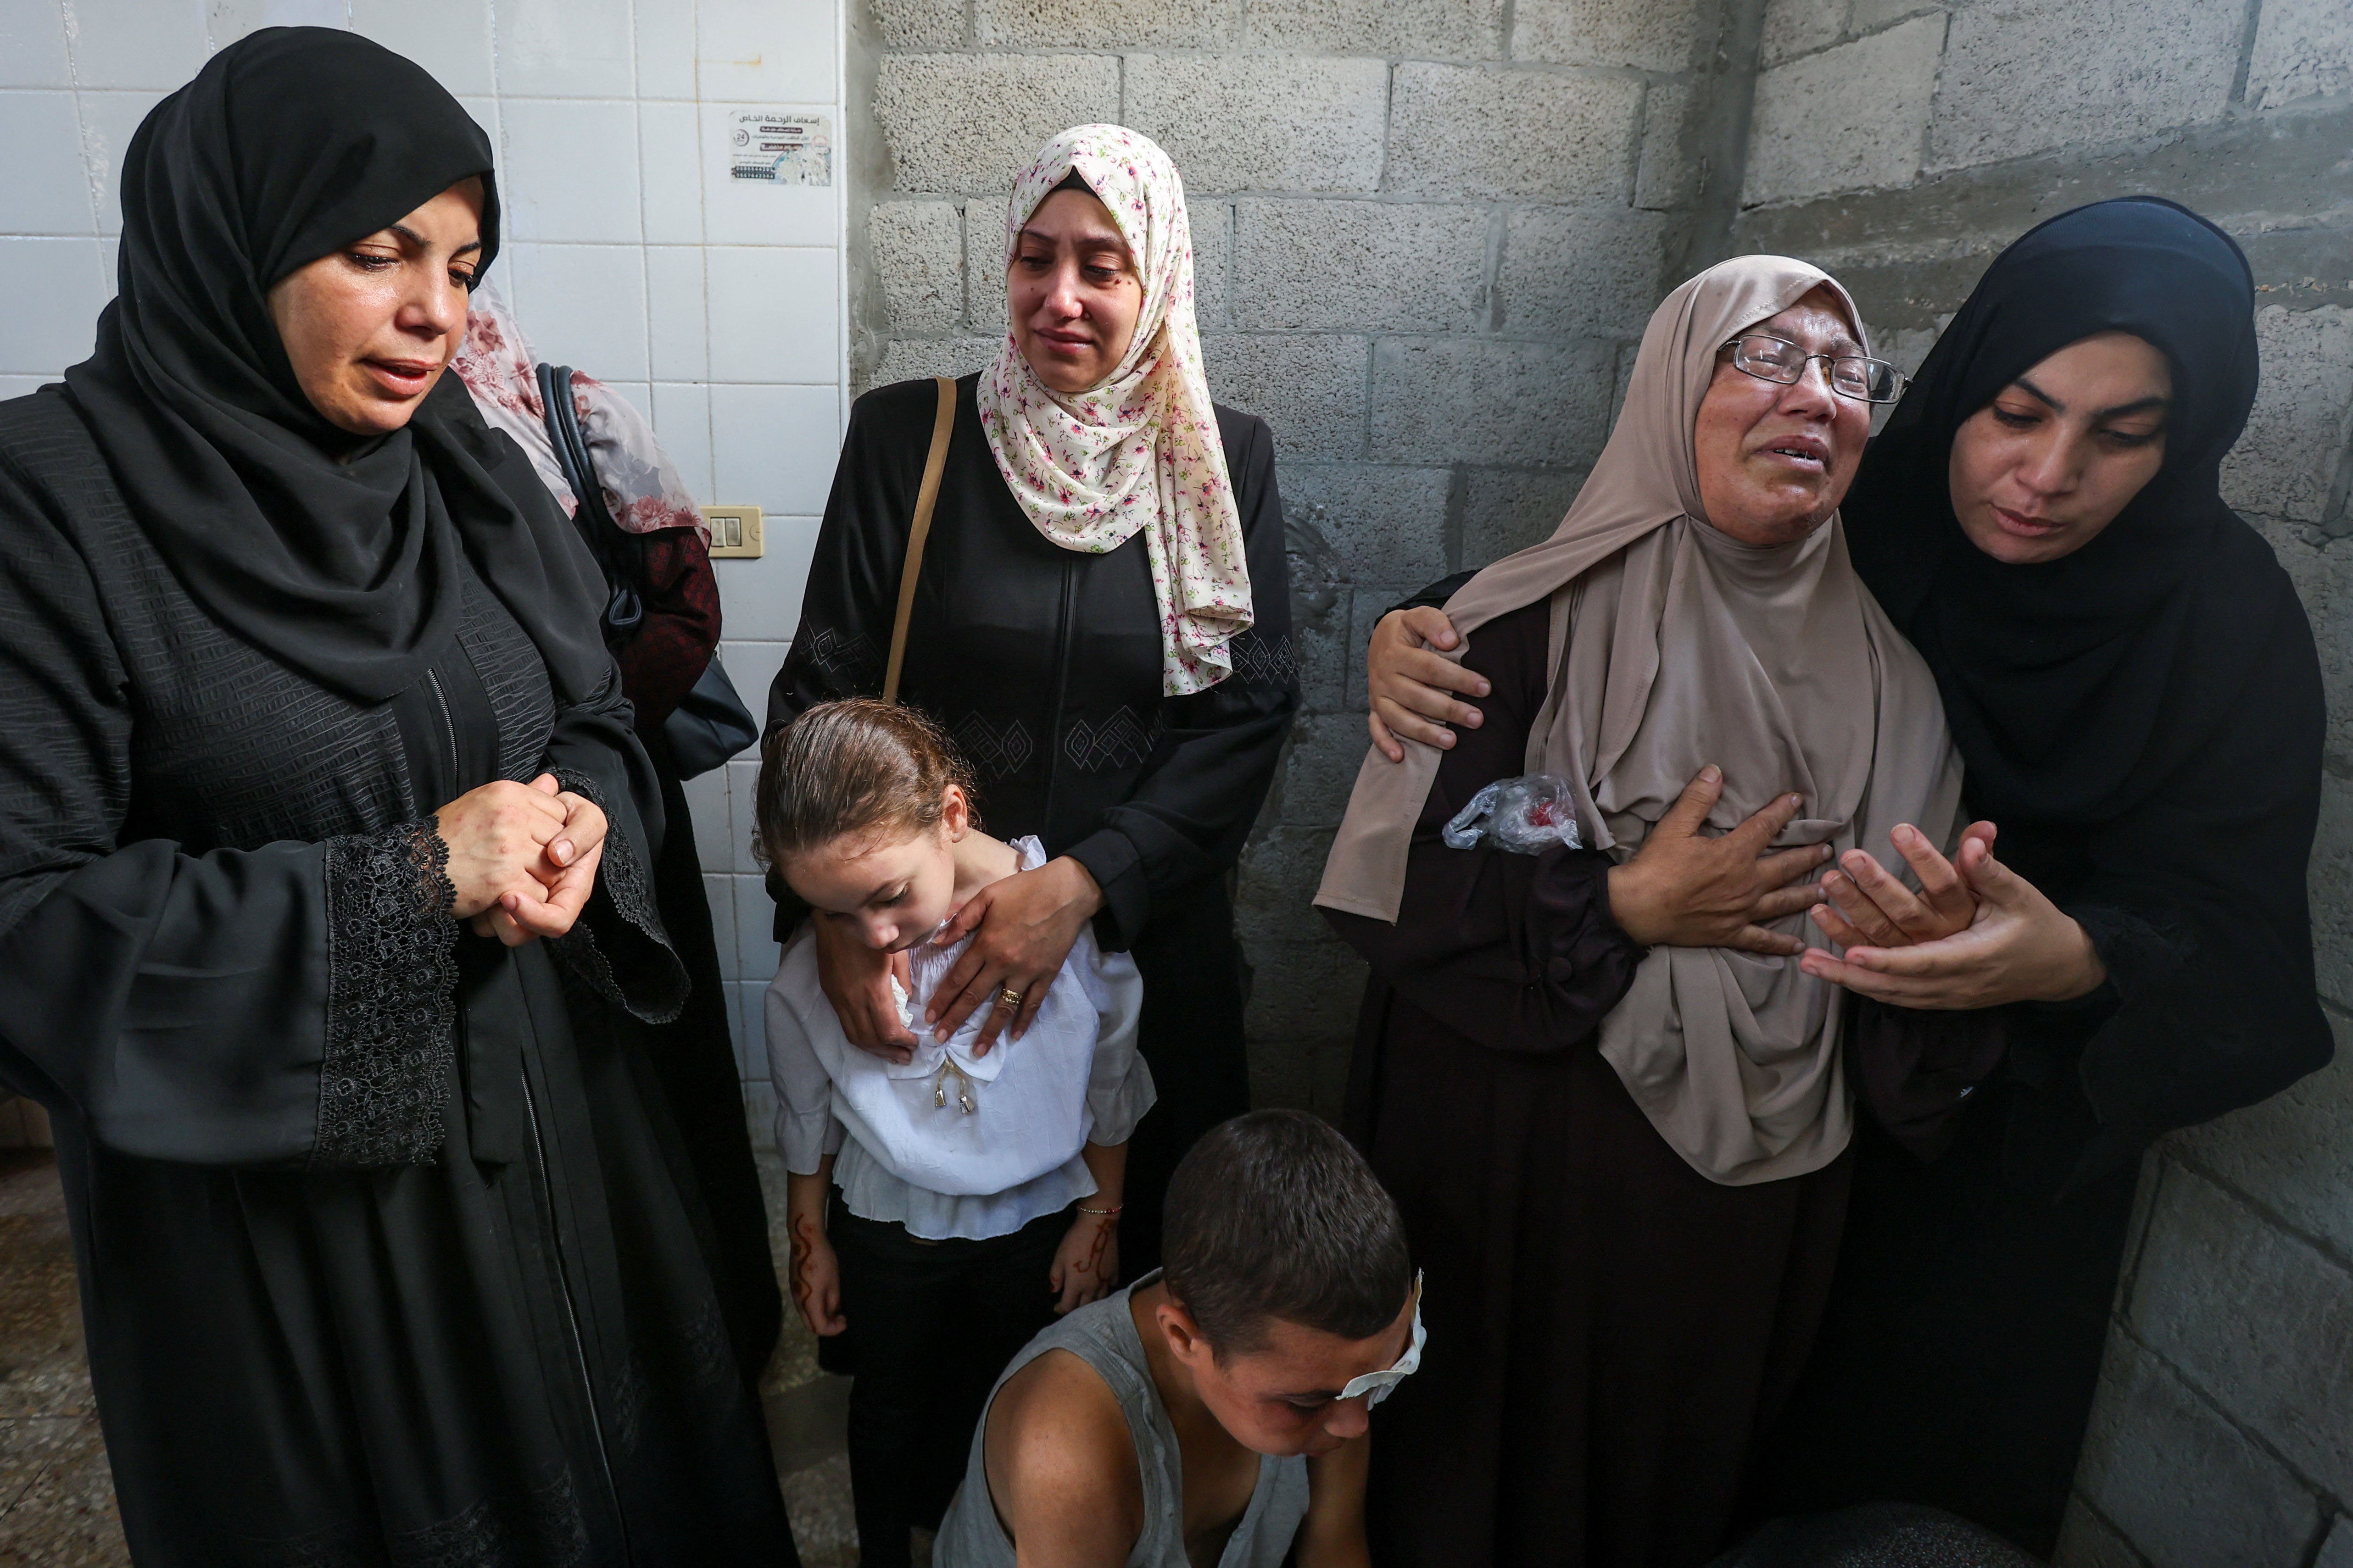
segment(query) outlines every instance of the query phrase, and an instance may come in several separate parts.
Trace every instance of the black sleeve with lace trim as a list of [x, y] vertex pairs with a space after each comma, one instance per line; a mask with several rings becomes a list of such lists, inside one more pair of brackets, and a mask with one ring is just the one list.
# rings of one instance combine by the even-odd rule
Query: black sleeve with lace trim
[[317, 1133], [310, 1162], [315, 1169], [430, 1163], [441, 1144], [455, 1038], [455, 891], [447, 875], [448, 849], [430, 823], [419, 821], [378, 833], [336, 838], [324, 846], [329, 966], [324, 1054], [319, 1070]]
[[605, 813], [608, 825], [594, 896], [570, 933], [552, 943], [552, 955], [561, 970], [598, 996], [647, 1023], [669, 1023], [683, 1010], [691, 984], [671, 943], [657, 903], [651, 871], [665, 826], [659, 782], [632, 727], [633, 713], [615, 678], [596, 697], [559, 712], [544, 763], [565, 790], [588, 798]]

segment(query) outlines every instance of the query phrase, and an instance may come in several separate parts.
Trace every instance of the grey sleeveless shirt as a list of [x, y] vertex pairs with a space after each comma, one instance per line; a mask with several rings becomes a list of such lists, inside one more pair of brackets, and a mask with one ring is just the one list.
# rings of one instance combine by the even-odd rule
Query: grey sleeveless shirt
[[[1008, 1365], [996, 1388], [1039, 1356], [1059, 1348], [1080, 1357], [1102, 1377], [1120, 1402], [1134, 1442], [1142, 1481], [1145, 1523], [1126, 1568], [1190, 1568], [1182, 1533], [1182, 1470], [1178, 1442], [1160, 1402], [1130, 1310], [1131, 1291], [1158, 1280], [1157, 1271], [1102, 1300], [1074, 1311], [1036, 1336]], [[1219, 1568], [1280, 1568], [1308, 1510], [1309, 1489], [1305, 1458], [1261, 1457], [1254, 1491], [1219, 1560]], [[985, 1468], [986, 1407], [973, 1436], [965, 1478], [937, 1533], [933, 1560], [938, 1568], [1016, 1568], [1016, 1552], [993, 1506]]]

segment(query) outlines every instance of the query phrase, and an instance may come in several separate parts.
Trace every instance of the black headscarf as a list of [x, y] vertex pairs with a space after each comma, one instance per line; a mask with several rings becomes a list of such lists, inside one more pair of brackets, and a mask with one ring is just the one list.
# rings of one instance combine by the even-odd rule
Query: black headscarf
[[611, 668], [596, 626], [595, 566], [523, 462], [483, 425], [456, 376], [445, 374], [404, 429], [372, 440], [348, 436], [321, 416], [300, 388], [267, 307], [269, 288], [307, 263], [396, 222], [459, 181], [479, 176], [484, 192], [481, 268], [497, 254], [498, 213], [490, 141], [452, 97], [417, 65], [352, 33], [306, 27], [265, 29], [224, 50], [145, 118], [124, 158], [119, 294], [101, 315], [93, 357], [67, 372], [67, 383], [148, 542], [209, 616], [287, 665], [358, 700], [379, 701], [412, 685], [454, 637], [460, 603], [454, 576], [461, 549], [535, 642], [562, 700], [590, 696]]
[[[2115, 1149], [2265, 1096], [2329, 1058], [2329, 1038], [2316, 1001], [2305, 875], [2317, 810], [2324, 710], [2309, 619], [2268, 544], [2221, 500], [2218, 467], [2248, 420], [2258, 376], [2252, 272], [2237, 246], [2214, 225], [2172, 202], [2137, 196], [2087, 205], [2046, 221], [2001, 253], [1940, 338], [1883, 433], [1872, 442], [1842, 512], [1855, 566], [1934, 670], [1967, 770], [1969, 809], [2000, 826], [2000, 857], [2081, 919], [2105, 958], [2123, 1004], [2089, 1038], [2081, 1081]], [[2137, 334], [2167, 354], [2174, 379], [2162, 469], [2090, 544], [2055, 562], [2006, 565], [1969, 543], [1950, 507], [1947, 462], [1956, 430], [2013, 380], [2067, 344], [2111, 329]]]

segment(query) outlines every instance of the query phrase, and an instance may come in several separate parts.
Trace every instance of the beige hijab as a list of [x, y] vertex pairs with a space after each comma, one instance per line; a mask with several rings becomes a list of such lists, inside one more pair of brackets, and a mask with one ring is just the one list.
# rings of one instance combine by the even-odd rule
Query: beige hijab
[[[1721, 764], [1725, 785], [1705, 831], [1727, 831], [1785, 791], [1806, 802], [1776, 847], [1830, 841], [1901, 865], [1887, 836], [1905, 821], [1947, 843], [1956, 830], [1961, 773], [1932, 676], [1853, 574], [1837, 516], [1798, 543], [1746, 546], [1710, 527], [1701, 510], [1694, 424], [1723, 343], [1827, 284], [1861, 338], [1852, 300], [1822, 271], [1788, 258], [1746, 257], [1721, 263], [1673, 290], [1650, 321], [1620, 419], [1588, 482], [1553, 537], [1483, 569], [1446, 606], [1462, 632], [1548, 596], [1555, 685], [1530, 731], [1525, 767], [1569, 780], [1585, 842], [1626, 860], [1704, 764]], [[1600, 1049], [1662, 1137], [1703, 1175], [1740, 1185], [1800, 1174], [1834, 1160], [1852, 1133], [1834, 988], [1804, 975], [1794, 960], [1724, 949], [1654, 948], [1600, 1029]], [[1393, 922], [1398, 916], [1409, 840], [1438, 768], [1439, 752], [1409, 742], [1402, 765], [1369, 751], [1326, 868], [1317, 903]], [[1800, 914], [1778, 928], [1821, 941]]]

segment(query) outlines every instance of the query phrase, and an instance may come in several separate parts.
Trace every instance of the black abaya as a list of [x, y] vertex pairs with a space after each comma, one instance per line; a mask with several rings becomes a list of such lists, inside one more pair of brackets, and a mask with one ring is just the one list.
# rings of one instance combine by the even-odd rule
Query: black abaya
[[[1131, 952], [1145, 984], [1138, 1039], [1158, 1094], [1129, 1145], [1121, 1237], [1122, 1272], [1130, 1279], [1157, 1265], [1161, 1195], [1176, 1163], [1203, 1131], [1250, 1107], [1242, 1029], [1241, 967], [1226, 881], [1271, 784], [1298, 699], [1280, 502], [1271, 439], [1263, 421], [1220, 407], [1218, 421], [1244, 532], [1256, 624], [1231, 642], [1232, 675], [1199, 694], [1163, 697], [1158, 609], [1141, 534], [1101, 555], [1063, 549], [1046, 539], [1022, 511], [994, 463], [967, 376], [956, 384], [957, 414], [907, 639], [902, 696], [947, 727], [976, 770], [983, 824], [999, 837], [1039, 836], [1050, 857], [1070, 854], [1088, 868], [1105, 896], [1094, 930], [1104, 949]], [[908, 535], [936, 405], [932, 381], [881, 387], [857, 403], [811, 568], [801, 626], [769, 696], [771, 729], [820, 701], [881, 690]], [[775, 876], [782, 941], [802, 909]]]

